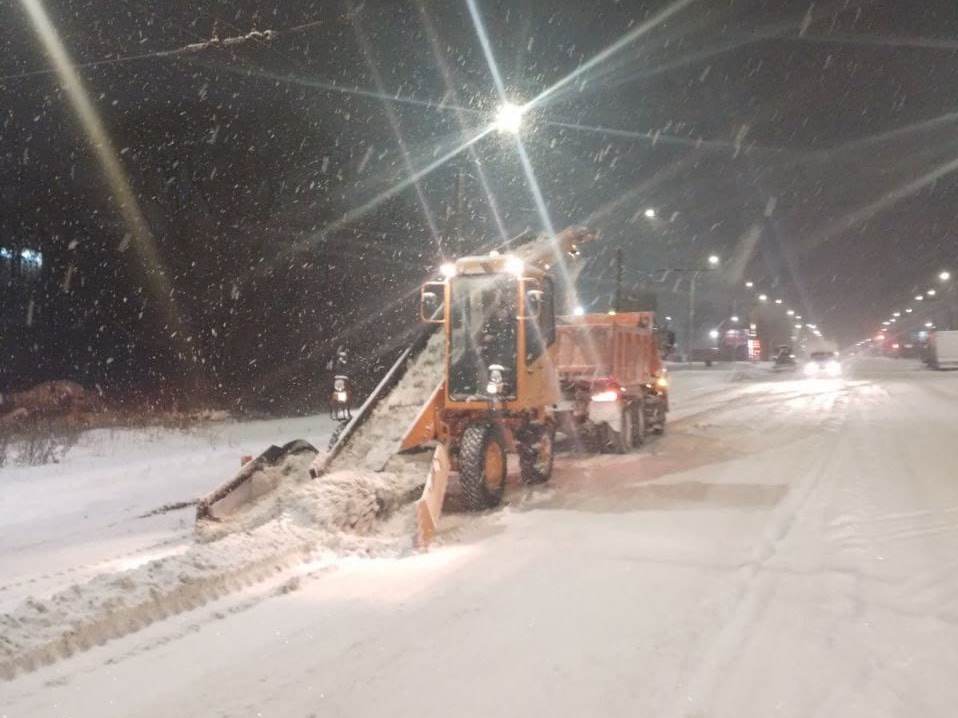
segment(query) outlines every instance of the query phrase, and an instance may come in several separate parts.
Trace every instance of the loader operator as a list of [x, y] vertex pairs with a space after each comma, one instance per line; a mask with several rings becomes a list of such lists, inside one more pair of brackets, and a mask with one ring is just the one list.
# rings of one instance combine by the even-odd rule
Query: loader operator
[[[486, 296], [490, 299], [485, 303], [485, 320], [480, 331], [480, 353], [484, 372], [492, 365], [497, 364], [514, 370], [516, 345], [516, 319], [511, 303], [501, 288], [495, 288]], [[506, 383], [509, 383], [510, 377], [506, 376]]]

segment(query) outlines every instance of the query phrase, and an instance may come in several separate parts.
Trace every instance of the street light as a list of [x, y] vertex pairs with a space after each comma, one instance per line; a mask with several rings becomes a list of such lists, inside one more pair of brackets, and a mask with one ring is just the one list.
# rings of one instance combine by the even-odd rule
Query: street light
[[898, 318], [901, 316], [901, 312], [899, 311], [895, 311], [892, 316], [896, 318]]
[[916, 295], [915, 298], [916, 301], [922, 301], [924, 300], [924, 296], [922, 295]]
[[905, 309], [906, 314], [907, 313], [912, 313], [913, 311], [914, 310], [910, 307], [909, 307]]
[[718, 266], [720, 262], [720, 258], [716, 255], [713, 254], [708, 257], [708, 264], [713, 268]]
[[787, 310], [787, 316], [792, 317], [796, 316], [795, 315], [795, 311], [791, 309]]
[[950, 280], [951, 276], [950, 271], [944, 270], [939, 273], [938, 277], [941, 282], [946, 282]]
[[783, 299], [780, 298], [776, 298], [775, 300], [775, 304], [779, 305], [783, 304]]
[[644, 216], [649, 219], [653, 219], [655, 218], [657, 214], [655, 209], [653, 208], [647, 208], [644, 213]]
[[934, 327], [934, 323], [929, 321], [924, 324], [925, 327], [930, 329]]
[[740, 320], [739, 316], [735, 315], [734, 315], [730, 317], [730, 321], [734, 323], [738, 323]]
[[711, 329], [709, 333], [710, 338], [714, 340], [718, 339], [719, 335], [719, 331], [716, 329]]
[[506, 102], [498, 109], [495, 120], [494, 125], [499, 132], [517, 135], [521, 129], [524, 109], [520, 106], [510, 102]]
[[927, 296], [932, 297], [936, 295], [937, 293], [935, 289], [929, 289], [926, 293]]
[[754, 287], [754, 282], [750, 281], [746, 281], [745, 283], [745, 287], [750, 289]]
[[768, 301], [768, 296], [764, 294], [760, 294], [758, 297], [759, 301], [764, 303]]

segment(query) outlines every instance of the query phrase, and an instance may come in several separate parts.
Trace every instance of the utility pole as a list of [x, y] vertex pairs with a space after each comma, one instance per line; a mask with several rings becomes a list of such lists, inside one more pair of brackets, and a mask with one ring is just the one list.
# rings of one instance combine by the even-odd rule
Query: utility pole
[[688, 324], [686, 338], [686, 362], [691, 362], [694, 333], [695, 333], [695, 306], [697, 271], [693, 271], [691, 275], [689, 291]]
[[615, 289], [613, 303], [613, 309], [616, 313], [621, 312], [622, 308], [621, 303], [623, 260], [623, 251], [620, 247], [616, 253], [616, 272]]

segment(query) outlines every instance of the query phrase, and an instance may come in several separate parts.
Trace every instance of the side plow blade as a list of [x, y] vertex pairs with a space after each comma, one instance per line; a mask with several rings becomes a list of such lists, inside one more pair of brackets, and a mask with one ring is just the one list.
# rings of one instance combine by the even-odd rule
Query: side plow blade
[[417, 530], [416, 541], [417, 548], [426, 549], [436, 532], [441, 514], [450, 470], [450, 460], [448, 451], [444, 445], [440, 443], [436, 448], [432, 460], [430, 469], [421, 498], [416, 503]]

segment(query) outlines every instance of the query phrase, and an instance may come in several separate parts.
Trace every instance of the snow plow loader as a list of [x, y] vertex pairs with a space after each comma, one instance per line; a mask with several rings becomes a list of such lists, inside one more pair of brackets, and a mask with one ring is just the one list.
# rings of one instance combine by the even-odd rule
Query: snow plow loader
[[425, 477], [425, 485], [415, 505], [417, 546], [427, 546], [438, 528], [450, 475], [457, 472], [463, 508], [480, 511], [500, 504], [506, 488], [507, 454], [517, 454], [520, 478], [526, 485], [546, 482], [552, 473], [557, 431], [591, 450], [624, 452], [641, 444], [646, 433], [662, 432], [668, 407], [667, 380], [660, 360], [651, 312], [556, 316], [557, 288], [549, 269], [561, 269], [564, 289], [572, 287], [566, 257], [577, 255], [577, 246], [596, 238], [584, 228], [568, 228], [553, 238], [540, 237], [509, 252], [467, 257], [442, 267], [443, 280], [424, 283], [420, 296], [421, 331], [342, 430], [329, 452], [318, 452], [304, 441], [273, 448], [246, 464], [236, 477], [198, 501], [197, 522], [225, 520], [272, 490], [287, 476], [302, 478], [302, 462], [314, 457], [308, 473], [314, 480], [337, 469], [398, 472], [411, 477]]

